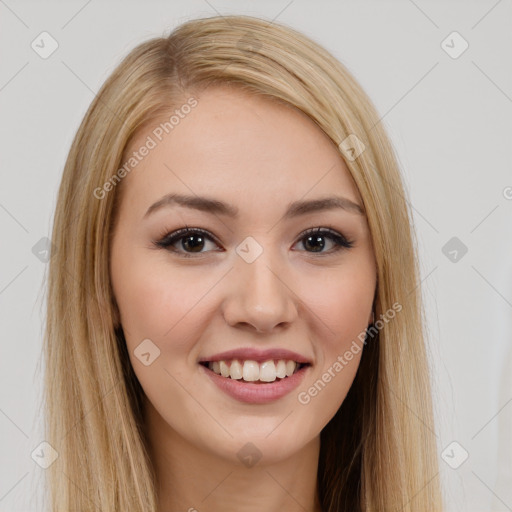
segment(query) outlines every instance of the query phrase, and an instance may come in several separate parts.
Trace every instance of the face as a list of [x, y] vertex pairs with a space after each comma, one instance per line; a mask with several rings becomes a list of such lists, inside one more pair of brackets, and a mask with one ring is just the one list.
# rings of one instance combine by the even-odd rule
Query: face
[[[159, 122], [139, 134], [126, 153], [139, 149], [150, 137], [157, 143], [120, 184], [123, 192], [111, 249], [111, 278], [132, 365], [146, 396], [147, 415], [155, 421], [165, 438], [185, 441], [188, 445], [230, 461], [239, 462], [239, 450], [250, 442], [262, 453], [262, 463], [287, 458], [314, 440], [341, 405], [353, 381], [361, 356], [359, 337], [370, 322], [376, 282], [375, 262], [369, 231], [358, 191], [335, 145], [303, 113], [233, 89], [217, 87], [195, 95], [198, 104], [160, 141], [153, 133]], [[343, 198], [337, 206], [313, 202], [330, 197]], [[190, 201], [164, 199], [170, 193], [189, 197]]]

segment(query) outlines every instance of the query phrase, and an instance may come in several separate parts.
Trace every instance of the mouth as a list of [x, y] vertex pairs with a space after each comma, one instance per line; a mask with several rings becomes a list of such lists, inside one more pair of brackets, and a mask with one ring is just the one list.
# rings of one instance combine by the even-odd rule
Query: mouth
[[233, 380], [250, 383], [266, 385], [279, 381], [285, 380], [305, 368], [312, 365], [309, 363], [303, 363], [288, 359], [272, 359], [259, 363], [253, 360], [244, 360], [235, 359], [231, 360], [205, 361], [198, 362], [204, 367], [215, 374], [228, 380]]

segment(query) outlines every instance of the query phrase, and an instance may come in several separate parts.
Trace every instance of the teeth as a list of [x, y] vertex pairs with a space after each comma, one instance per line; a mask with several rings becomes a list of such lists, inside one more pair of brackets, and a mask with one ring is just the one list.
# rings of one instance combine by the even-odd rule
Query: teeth
[[283, 360], [279, 360], [276, 367], [276, 377], [281, 378], [283, 378], [287, 376], [286, 372], [287, 366], [285, 361]]
[[230, 369], [228, 365], [223, 361], [220, 361], [220, 374], [224, 377], [229, 377], [230, 375]]
[[242, 366], [238, 360], [233, 360], [229, 369], [229, 373], [231, 378], [237, 380], [242, 379]]
[[217, 374], [227, 378], [238, 380], [242, 379], [247, 382], [254, 382], [258, 381], [265, 382], [274, 382], [277, 378], [281, 379], [291, 376], [297, 371], [299, 364], [292, 360], [269, 360], [259, 364], [255, 361], [251, 360], [241, 361], [235, 359], [231, 361], [217, 361], [208, 363], [208, 368]]
[[274, 361], [270, 360], [272, 361], [267, 361], [261, 364], [259, 371], [259, 379], [264, 382], [271, 382], [275, 381], [277, 376], [276, 369]]
[[243, 367], [243, 380], [250, 382], [253, 382], [259, 380], [260, 370], [258, 363], [254, 361], [245, 361]]

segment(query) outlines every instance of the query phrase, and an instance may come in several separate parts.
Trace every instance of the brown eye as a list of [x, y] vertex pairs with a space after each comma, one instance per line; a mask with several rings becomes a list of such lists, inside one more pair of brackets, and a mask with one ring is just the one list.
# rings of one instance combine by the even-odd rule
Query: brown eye
[[201, 250], [204, 246], [205, 242], [205, 238], [199, 234], [192, 234], [185, 237], [181, 237], [181, 245], [185, 250], [189, 250], [192, 252], [201, 252]]
[[[335, 252], [344, 248], [347, 249], [353, 247], [354, 243], [338, 232], [328, 229], [317, 228], [303, 233], [299, 241], [300, 241], [307, 252], [320, 253], [325, 254]], [[330, 240], [334, 247], [327, 251], [323, 251], [326, 245], [325, 239]]]
[[[199, 228], [189, 228], [187, 227], [167, 234], [159, 240], [153, 243], [158, 247], [165, 249], [184, 257], [191, 257], [211, 252], [210, 250], [204, 250], [208, 243], [211, 243], [218, 247], [219, 245], [211, 234]], [[354, 246], [354, 242], [349, 240], [342, 234], [330, 229], [323, 228], [314, 228], [303, 233], [299, 239], [306, 252], [322, 255], [332, 254], [342, 249], [348, 249]], [[327, 245], [328, 249], [324, 250]]]
[[211, 241], [216, 245], [214, 238], [205, 231], [195, 228], [184, 228], [168, 234], [154, 244], [158, 247], [164, 248], [170, 251], [175, 252], [183, 256], [188, 257], [192, 254], [201, 254], [209, 251], [203, 251], [204, 248], [207, 241]]

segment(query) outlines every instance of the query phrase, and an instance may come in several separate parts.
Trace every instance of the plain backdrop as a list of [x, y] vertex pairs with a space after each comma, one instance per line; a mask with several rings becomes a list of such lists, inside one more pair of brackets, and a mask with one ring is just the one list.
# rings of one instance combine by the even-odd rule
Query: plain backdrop
[[[178, 24], [191, 18], [227, 14], [251, 14], [295, 27], [323, 45], [347, 66], [375, 103], [398, 154], [419, 240], [423, 293], [426, 303], [431, 363], [434, 376], [435, 427], [447, 512], [512, 511], [512, 170], [511, 159], [512, 107], [512, 5], [510, 0], [452, 1], [315, 1], [293, 0], [256, 2], [207, 0], [165, 2], [103, 1], [60, 2], [0, 0], [0, 156], [1, 160], [0, 201], [1, 250], [0, 255], [0, 511], [42, 511], [40, 502], [42, 469], [30, 456], [43, 440], [40, 410], [42, 367], [40, 363], [45, 304], [44, 285], [46, 263], [36, 256], [41, 238], [50, 237], [56, 195], [67, 153], [79, 123], [98, 89], [122, 58], [139, 43], [151, 37], [165, 35]], [[59, 47], [45, 59], [31, 47], [47, 31]], [[411, 421], [421, 421], [411, 405]]]

